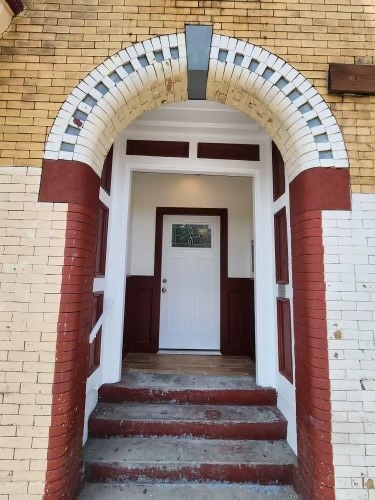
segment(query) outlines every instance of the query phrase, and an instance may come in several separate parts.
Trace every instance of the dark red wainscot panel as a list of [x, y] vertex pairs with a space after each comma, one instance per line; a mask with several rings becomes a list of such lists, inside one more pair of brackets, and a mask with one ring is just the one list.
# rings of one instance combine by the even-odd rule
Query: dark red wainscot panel
[[112, 146], [105, 160], [103, 167], [100, 183], [101, 187], [109, 194], [110, 194], [111, 186], [112, 168], [113, 156], [113, 146]]
[[279, 372], [284, 376], [293, 384], [293, 369], [292, 346], [291, 324], [290, 303], [289, 299], [281, 298], [277, 298], [277, 312], [278, 334], [278, 345], [279, 367]]
[[284, 206], [281, 210], [274, 215], [275, 246], [276, 281], [277, 284], [289, 284], [288, 253], [287, 224], [286, 208]]
[[284, 162], [279, 150], [274, 142], [272, 142], [272, 162], [273, 184], [273, 196], [274, 202], [281, 196], [285, 193], [285, 167]]
[[[100, 364], [100, 360], [101, 338], [102, 329], [101, 326], [94, 340], [89, 346], [89, 375], [93, 373]], [[92, 320], [92, 330], [103, 312], [103, 304], [104, 296], [103, 292], [98, 292], [93, 294]]]
[[97, 243], [96, 252], [95, 275], [97, 277], [105, 275], [105, 270], [107, 247], [108, 223], [109, 214], [109, 210], [104, 204], [100, 202], [99, 208], [98, 219], [98, 226]]

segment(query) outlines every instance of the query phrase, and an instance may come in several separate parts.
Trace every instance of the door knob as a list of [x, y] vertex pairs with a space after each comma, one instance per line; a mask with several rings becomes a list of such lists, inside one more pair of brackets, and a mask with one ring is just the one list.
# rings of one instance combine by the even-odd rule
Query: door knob
[[167, 288], [163, 287], [161, 291], [162, 291], [163, 295], [164, 294], [167, 292]]

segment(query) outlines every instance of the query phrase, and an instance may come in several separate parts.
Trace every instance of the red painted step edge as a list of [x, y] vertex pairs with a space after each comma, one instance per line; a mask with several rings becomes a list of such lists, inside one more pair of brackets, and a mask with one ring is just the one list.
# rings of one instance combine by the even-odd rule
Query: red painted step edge
[[217, 422], [211, 421], [203, 422], [175, 421], [163, 422], [151, 421], [117, 420], [103, 419], [92, 417], [89, 422], [89, 432], [92, 437], [106, 438], [116, 436], [127, 437], [140, 435], [145, 436], [191, 436], [212, 439], [233, 439], [244, 440], [248, 439], [267, 440], [277, 440], [286, 438], [287, 422], [282, 420], [274, 422], [252, 422], [248, 423], [240, 422]]
[[173, 401], [180, 404], [212, 404], [229, 405], [233, 404], [240, 405], [268, 405], [272, 406], [276, 405], [277, 398], [276, 391], [272, 389], [238, 390], [194, 390], [188, 389], [184, 390], [168, 390], [148, 388], [130, 388], [122, 386], [108, 385], [103, 385], [99, 392], [99, 397], [101, 402], [111, 402], [115, 403], [134, 402], [158, 402]]
[[146, 466], [130, 467], [125, 464], [113, 463], [105, 464], [94, 462], [87, 462], [86, 466], [87, 480], [93, 482], [127, 481], [150, 480], [163, 481], [168, 483], [183, 481], [191, 481], [202, 482], [206, 481], [238, 483], [253, 483], [265, 485], [280, 484], [291, 484], [293, 480], [294, 474], [295, 466], [291, 464], [282, 465], [266, 464], [198, 464], [188, 466], [183, 466], [176, 468], [172, 468], [160, 463], [160, 467], [153, 466], [148, 467]]

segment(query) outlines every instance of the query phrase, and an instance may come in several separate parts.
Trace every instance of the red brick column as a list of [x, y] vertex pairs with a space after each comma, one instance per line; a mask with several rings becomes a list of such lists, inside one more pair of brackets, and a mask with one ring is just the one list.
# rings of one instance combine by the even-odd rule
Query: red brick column
[[322, 237], [322, 210], [350, 210], [350, 190], [348, 169], [315, 168], [303, 172], [290, 184], [292, 267], [295, 349], [297, 436], [298, 456], [297, 487], [303, 499], [310, 500], [315, 499], [334, 500], [334, 480], [331, 438], [331, 409], [325, 293], [324, 268], [324, 253]]
[[55, 372], [53, 388], [52, 417], [49, 438], [48, 460], [45, 492], [44, 499], [76, 499], [83, 479], [82, 442], [85, 405], [85, 393], [88, 370], [88, 358], [89, 336], [91, 325], [92, 302], [99, 195], [99, 178], [88, 165], [76, 162], [58, 160], [44, 162], [39, 200], [43, 201], [68, 203], [67, 221], [60, 308], [58, 323]]

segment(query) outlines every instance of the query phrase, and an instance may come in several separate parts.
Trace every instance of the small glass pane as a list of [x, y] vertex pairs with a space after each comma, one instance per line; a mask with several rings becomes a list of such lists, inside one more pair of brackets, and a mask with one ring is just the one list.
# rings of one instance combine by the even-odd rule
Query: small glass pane
[[212, 234], [212, 226], [205, 224], [172, 224], [172, 247], [178, 247], [205, 248], [211, 248]]

